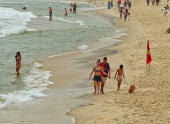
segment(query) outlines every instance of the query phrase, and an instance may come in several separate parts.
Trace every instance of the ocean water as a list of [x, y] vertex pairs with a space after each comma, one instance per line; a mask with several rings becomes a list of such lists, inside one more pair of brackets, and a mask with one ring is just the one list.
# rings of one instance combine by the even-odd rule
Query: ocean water
[[[59, 55], [82, 51], [83, 52], [106, 46], [112, 45], [117, 42], [116, 38], [120, 37], [123, 31], [116, 26], [115, 19], [87, 13], [86, 10], [94, 9], [98, 9], [98, 8], [90, 6], [86, 3], [83, 2], [77, 3], [77, 14], [69, 13], [69, 7], [70, 2], [63, 2], [61, 1], [55, 2], [51, 0], [0, 0], [0, 66], [0, 108], [7, 106], [15, 104], [19, 104], [22, 102], [42, 97], [42, 98], [48, 96], [42, 92], [51, 84], [53, 83], [47, 80], [51, 76], [49, 71], [42, 71], [37, 68], [43, 66], [38, 63], [51, 56]], [[18, 77], [16, 76], [15, 67], [15, 54], [17, 51], [21, 51], [22, 61], [22, 67], [20, 71], [21, 75]], [[53, 10], [53, 20], [49, 22], [48, 11], [49, 6], [51, 6]], [[68, 17], [64, 17], [64, 8], [67, 8], [68, 12]], [[23, 6], [27, 6], [27, 10], [22, 10]]]

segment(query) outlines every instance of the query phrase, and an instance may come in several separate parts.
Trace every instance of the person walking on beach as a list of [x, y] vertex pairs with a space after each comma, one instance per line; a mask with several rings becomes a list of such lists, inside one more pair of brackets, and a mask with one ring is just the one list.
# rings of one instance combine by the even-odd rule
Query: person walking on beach
[[160, 1], [161, 0], [156, 0], [156, 6], [158, 6]]
[[128, 13], [129, 13], [127, 8], [126, 10], [125, 8], [124, 15], [124, 21], [128, 20], [127, 19]]
[[163, 11], [165, 17], [167, 16], [165, 15], [169, 12], [167, 12], [167, 7], [165, 7], [161, 10]]
[[125, 8], [127, 5], [127, 1], [125, 0], [123, 4]]
[[129, 12], [127, 15], [128, 22], [129, 21], [131, 20], [131, 16]]
[[111, 4], [109, 0], [108, 2], [108, 9], [112, 8], [111, 7]]
[[17, 52], [15, 57], [16, 61], [16, 69], [17, 75], [19, 75], [19, 71], [21, 67], [21, 56], [20, 52]]
[[146, 0], [147, 4], [147, 6], [149, 6], [150, 0]]
[[120, 8], [121, 2], [121, 0], [118, 0], [117, 4], [118, 6], [118, 8]]
[[123, 8], [121, 6], [119, 9], [120, 17], [121, 20], [122, 18], [123, 12]]
[[65, 7], [65, 16], [67, 16], [67, 9]]
[[94, 66], [90, 74], [89, 79], [89, 81], [91, 77], [94, 72], [94, 80], [93, 78], [94, 82], [94, 88], [95, 92], [94, 90], [94, 94], [95, 96], [97, 90], [97, 94], [99, 94], [100, 86], [101, 80], [102, 82], [102, 76], [101, 78], [100, 72], [105, 73], [103, 74], [107, 75], [103, 70], [103, 69], [100, 65], [100, 60], [97, 60], [95, 68]]
[[116, 71], [114, 79], [116, 79], [118, 82], [117, 87], [117, 91], [121, 90], [120, 89], [121, 83], [123, 80], [123, 76], [125, 80], [124, 70], [123, 69], [123, 65], [120, 65], [119, 69], [116, 70], [118, 71]]
[[[105, 57], [103, 58], [103, 62], [100, 65], [102, 67], [105, 73], [101, 72], [101, 76], [102, 76], [101, 90], [100, 91], [101, 93], [104, 94], [104, 85], [105, 85], [108, 76], [109, 77], [109, 80], [111, 76], [111, 73], [110, 73], [110, 66], [109, 66], [109, 63], [107, 63], [107, 57]], [[105, 74], [106, 73], [106, 74]]]
[[50, 16], [49, 21], [52, 21], [52, 9], [53, 8], [49, 7], [49, 18]]
[[154, 7], [155, 0], [152, 0], [152, 4]]
[[131, 1], [128, 1], [127, 6], [128, 4], [129, 11], [131, 7]]

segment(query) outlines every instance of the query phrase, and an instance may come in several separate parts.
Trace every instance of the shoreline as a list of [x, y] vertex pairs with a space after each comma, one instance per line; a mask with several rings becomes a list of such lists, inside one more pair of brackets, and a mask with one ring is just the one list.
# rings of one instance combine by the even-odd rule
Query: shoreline
[[[75, 118], [75, 124], [92, 124], [97, 123], [101, 124], [106, 123], [116, 123], [119, 121], [116, 119], [119, 117], [114, 117], [117, 118], [112, 120], [114, 121], [110, 121], [110, 118], [104, 117], [107, 116], [109, 116], [109, 114], [105, 114], [105, 112], [106, 110], [101, 109], [100, 111], [100, 105], [103, 106], [102, 101], [106, 101], [109, 103], [107, 99], [102, 97], [111, 97], [112, 93], [114, 93], [118, 94], [118, 92], [116, 92], [116, 86], [111, 86], [112, 84], [112, 82], [117, 83], [117, 82], [110, 79], [109, 81], [108, 79], [106, 85], [107, 89], [105, 93], [106, 94], [95, 95], [91, 95], [86, 98], [91, 100], [91, 102], [90, 103], [83, 105], [85, 106], [75, 108], [71, 110], [71, 111], [66, 114], [69, 116], [74, 116]], [[90, 11], [94, 14], [98, 14], [112, 17], [112, 16], [116, 17], [116, 22], [118, 27], [126, 29], [127, 30], [123, 32], [128, 35], [124, 35], [119, 38], [120, 42], [116, 45], [111, 46], [106, 48], [118, 51], [117, 53], [113, 54], [107, 55], [108, 58], [111, 58], [111, 61], [108, 59], [109, 64], [112, 65], [111, 63], [116, 63], [117, 67], [120, 65], [121, 64], [124, 64], [126, 69], [126, 73], [130, 72], [131, 69], [125, 65], [127, 65], [127, 64], [124, 60], [118, 56], [124, 54], [127, 52], [134, 46], [132, 41], [137, 40], [135, 39], [140, 39], [141, 37], [140, 33], [144, 32], [144, 30], [141, 23], [132, 20], [128, 22], [124, 22], [122, 18], [122, 20], [119, 19], [119, 12], [116, 13], [114, 12], [118, 10], [115, 7], [113, 12], [112, 13], [108, 11], [107, 10], [103, 12], [103, 10], [96, 10]], [[118, 108], [121, 109], [119, 105], [117, 105], [112, 108], [116, 109], [115, 113], [118, 113], [120, 117], [121, 116], [124, 110], [125, 111], [129, 109], [127, 108], [123, 110], [118, 110]], [[130, 83], [126, 81], [125, 84], [122, 84], [123, 89], [127, 88], [127, 93], [128, 95], [128, 90], [131, 83]], [[129, 77], [128, 81], [133, 80], [133, 77], [131, 75], [127, 74], [124, 74], [129, 76], [130, 78]], [[113, 70], [117, 70], [115, 66], [112, 66], [111, 69]], [[112, 77], [113, 77], [114, 73], [112, 70], [111, 72]], [[134, 24], [138, 25], [138, 28], [137, 26], [133, 27], [133, 23]], [[114, 62], [115, 57], [118, 62]], [[113, 111], [109, 113], [112, 115], [113, 113]], [[91, 113], [92, 111], [95, 112], [95, 114]], [[123, 91], [123, 92], [125, 95], [125, 91]], [[93, 4], [91, 5], [95, 5], [97, 4]], [[104, 114], [106, 115], [104, 116], [102, 116]], [[122, 89], [121, 90], [120, 92], [122, 92]], [[117, 64], [119, 63], [120, 61], [120, 64]], [[96, 113], [95, 111], [97, 109]], [[142, 28], [142, 32], [141, 30]]]

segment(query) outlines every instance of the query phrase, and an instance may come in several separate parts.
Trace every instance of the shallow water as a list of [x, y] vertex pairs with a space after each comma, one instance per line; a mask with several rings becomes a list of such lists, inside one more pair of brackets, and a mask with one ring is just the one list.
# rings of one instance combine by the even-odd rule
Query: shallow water
[[[85, 12], [85, 10], [94, 9], [94, 8], [82, 2], [78, 3], [77, 14], [73, 14], [68, 12], [68, 17], [64, 17], [64, 8], [69, 9], [69, 2], [56, 2], [45, 0], [40, 0], [36, 2], [35, 0], [6, 0], [4, 3], [4, 0], [0, 0], [0, 38], [1, 36], [0, 44], [1, 42], [0, 51], [0, 68], [1, 66], [0, 75], [0, 107], [13, 104], [18, 104], [24, 101], [31, 100], [41, 97], [46, 97], [46, 94], [42, 93], [47, 86], [53, 83], [48, 81], [48, 78], [51, 76], [49, 71], [42, 71], [36, 68], [42, 66], [37, 62], [39, 62], [53, 55], [67, 54], [68, 53], [81, 51], [85, 52], [85, 51], [111, 45], [118, 41], [114, 39], [120, 36], [123, 30], [117, 28], [113, 18], [109, 18], [97, 15], [92, 15]], [[22, 56], [22, 63], [21, 74], [18, 78], [15, 73], [15, 60], [14, 56], [17, 51], [20, 51]], [[48, 22], [48, 7], [52, 5], [53, 13], [53, 21]], [[26, 5], [27, 10], [20, 9]]]

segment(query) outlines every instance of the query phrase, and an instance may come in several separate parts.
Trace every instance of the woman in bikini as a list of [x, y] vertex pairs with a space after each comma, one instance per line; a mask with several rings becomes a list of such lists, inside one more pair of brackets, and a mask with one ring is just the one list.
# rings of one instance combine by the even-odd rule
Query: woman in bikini
[[94, 82], [94, 90], [95, 88], [94, 96], [96, 93], [96, 88], [99, 88], [97, 90], [99, 95], [100, 85], [100, 84], [102, 80], [102, 78], [100, 74], [101, 70], [105, 75], [107, 75], [103, 70], [103, 69], [100, 65], [100, 61], [99, 59], [96, 63], [96, 65], [97, 66], [93, 67], [91, 74], [90, 72], [89, 81], [91, 77], [94, 72], [94, 80], [93, 78]]
[[19, 75], [19, 71], [21, 67], [21, 56], [20, 52], [17, 52], [15, 57], [16, 59], [16, 69], [17, 75]]
[[[123, 76], [124, 78], [125, 79], [123, 67], [123, 65], [120, 65], [120, 66], [119, 70], [118, 68], [115, 74], [114, 80], [115, 78], [118, 82], [117, 89], [118, 92], [120, 89], [121, 83], [123, 80]], [[117, 77], [116, 78], [116, 76], [117, 76]]]

